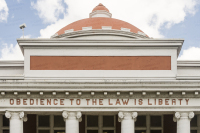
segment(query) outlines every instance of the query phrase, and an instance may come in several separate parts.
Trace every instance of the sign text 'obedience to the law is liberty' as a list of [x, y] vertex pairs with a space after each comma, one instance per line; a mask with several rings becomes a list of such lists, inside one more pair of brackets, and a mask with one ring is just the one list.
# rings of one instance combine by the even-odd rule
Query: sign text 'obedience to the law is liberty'
[[196, 106], [200, 102], [199, 98], [197, 101], [195, 98], [171, 98], [147, 99], [63, 99], [48, 98], [44, 99], [36, 99], [32, 98], [34, 99], [1, 99], [0, 102], [0, 106], [2, 106], [2, 104], [13, 106], [28, 106], [26, 105], [33, 106]]

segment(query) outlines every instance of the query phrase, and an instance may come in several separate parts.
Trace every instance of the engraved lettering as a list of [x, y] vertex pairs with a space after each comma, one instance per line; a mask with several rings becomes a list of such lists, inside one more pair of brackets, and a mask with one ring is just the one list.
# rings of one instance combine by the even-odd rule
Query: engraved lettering
[[161, 99], [159, 99], [159, 105], [162, 105], [163, 104], [163, 100]]
[[165, 99], [165, 105], [169, 105], [169, 99]]
[[149, 98], [148, 100], [148, 105], [152, 105], [152, 102], [151, 104]]
[[142, 105], [143, 103], [143, 99], [139, 99], [139, 105]]
[[34, 99], [30, 99], [30, 105], [33, 105], [34, 103]]
[[16, 101], [17, 105], [20, 105], [21, 101], [20, 99], [16, 99], [17, 103]]
[[95, 105], [93, 104], [97, 105], [97, 100], [96, 99], [92, 99], [92, 105]]
[[79, 99], [77, 99], [76, 102], [77, 105], [80, 105], [81, 104], [81, 100]]
[[27, 99], [23, 99], [23, 105], [27, 105]]
[[189, 99], [185, 99], [186, 101], [186, 105], [188, 105]]
[[123, 105], [128, 105], [129, 101], [129, 99], [126, 100], [122, 99]]
[[120, 100], [118, 98], [115, 105], [117, 105], [117, 104], [121, 105]]
[[86, 99], [87, 101], [87, 105], [89, 105], [89, 103], [90, 99]]
[[47, 99], [47, 105], [51, 105], [51, 99]]
[[176, 99], [172, 99], [172, 105], [176, 105]]
[[53, 101], [54, 105], [57, 105], [59, 103], [57, 101], [59, 100], [55, 99], [54, 98], [54, 103]]
[[103, 105], [103, 99], [99, 99], [99, 105]]
[[180, 101], [180, 106], [181, 104], [182, 99], [177, 99]]
[[60, 105], [64, 105], [64, 99], [60, 99]]
[[108, 101], [109, 105], [113, 105], [113, 103], [110, 103], [110, 99], [108, 99]]
[[13, 105], [14, 103], [14, 99], [10, 99], [10, 105]]
[[44, 105], [44, 99], [40, 99], [40, 105]]
[[75, 99], [70, 99], [71, 103], [72, 106], [73, 104], [73, 100]]

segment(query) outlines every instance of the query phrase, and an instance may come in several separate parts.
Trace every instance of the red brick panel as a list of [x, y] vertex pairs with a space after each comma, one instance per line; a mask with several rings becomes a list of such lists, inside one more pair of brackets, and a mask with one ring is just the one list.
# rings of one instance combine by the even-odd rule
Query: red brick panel
[[171, 70], [171, 57], [169, 56], [31, 56], [30, 59], [30, 70]]

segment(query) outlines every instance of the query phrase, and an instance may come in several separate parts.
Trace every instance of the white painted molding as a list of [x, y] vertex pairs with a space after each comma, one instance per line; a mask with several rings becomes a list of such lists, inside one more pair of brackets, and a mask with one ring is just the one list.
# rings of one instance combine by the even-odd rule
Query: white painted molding
[[31, 95], [31, 92], [27, 92], [27, 95]]
[[129, 93], [132, 97], [133, 93], [133, 92], [129, 92]]
[[109, 93], [105, 92], [104, 91], [104, 95], [107, 95]]
[[156, 92], [156, 95], [160, 95], [160, 92]]
[[121, 28], [122, 31], [125, 31], [130, 32], [131, 30], [132, 29], [125, 28]]
[[68, 29], [70, 30], [65, 30], [65, 33], [70, 33], [74, 31], [74, 29]]
[[102, 29], [105, 30], [112, 30], [112, 26], [102, 26]]
[[82, 27], [82, 30], [92, 30], [92, 26], [90, 27]]
[[82, 92], [78, 92], [79, 97], [81, 94], [82, 96]]
[[40, 96], [41, 95], [45, 94], [43, 92], [39, 92]]
[[189, 60], [177, 60], [177, 66], [180, 67], [200, 67], [200, 61], [198, 60], [194, 61], [196, 60], [187, 61]]
[[118, 97], [120, 94], [120, 92], [117, 92]]
[[147, 35], [143, 32], [138, 31], [138, 34], [145, 36]]
[[146, 95], [146, 92], [142, 92], [142, 95]]
[[169, 92], [169, 95], [173, 95], [173, 92]]
[[5, 93], [6, 92], [1, 92], [1, 96], [2, 94], [4, 97]]
[[24, 66], [24, 61], [22, 60], [0, 60], [0, 67], [6, 67], [13, 66], [11, 67], [15, 66], [13, 67], [20, 66]]
[[97, 10], [92, 12], [89, 14], [90, 19], [91, 18], [98, 17], [102, 17], [111, 18], [112, 16], [113, 15], [109, 12], [105, 10]]
[[56, 95], [56, 92], [52, 92], [52, 95]]
[[18, 95], [18, 92], [14, 92], [14, 95]]
[[59, 35], [57, 34], [59, 33], [56, 33], [50, 37], [53, 38]]
[[193, 93], [196, 95], [197, 95], [200, 93], [198, 92]]
[[65, 92], [65, 95], [69, 95], [69, 92]]
[[92, 97], [94, 94], [95, 96], [95, 92], [91, 92]]
[[182, 95], [186, 95], [186, 92], [182, 92]]

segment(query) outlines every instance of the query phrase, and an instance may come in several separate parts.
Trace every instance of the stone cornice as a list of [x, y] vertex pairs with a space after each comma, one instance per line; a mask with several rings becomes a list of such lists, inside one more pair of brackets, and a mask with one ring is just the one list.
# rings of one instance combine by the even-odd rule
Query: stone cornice
[[175, 47], [177, 50], [177, 55], [179, 55], [182, 45], [184, 41], [183, 39], [142, 39], [124, 40], [99, 40], [95, 39], [91, 40], [87, 39], [83, 40], [79, 39], [17, 39], [17, 41], [24, 54], [24, 48], [27, 47], [32, 47], [36, 48], [43, 47], [66, 47], [145, 47], [143, 48], [150, 47], [163, 47], [161, 48], [168, 47]]
[[24, 66], [24, 61], [22, 60], [0, 60], [0, 67], [8, 67], [13, 66], [11, 67], [15, 66], [13, 67], [20, 66]]
[[200, 61], [198, 60], [194, 61], [196, 60], [192, 61], [193, 60], [189, 61], [183, 60], [178, 60], [177, 62], [177, 66], [180, 67], [200, 67]]

